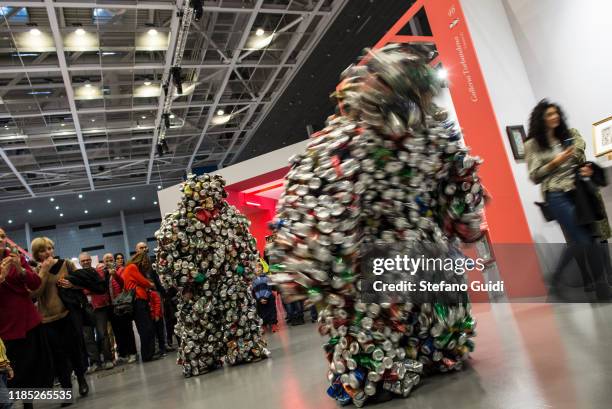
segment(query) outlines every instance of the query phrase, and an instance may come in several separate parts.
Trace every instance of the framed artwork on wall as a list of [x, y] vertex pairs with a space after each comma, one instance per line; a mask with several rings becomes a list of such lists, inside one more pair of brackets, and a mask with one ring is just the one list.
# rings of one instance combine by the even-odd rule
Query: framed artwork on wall
[[612, 152], [612, 116], [609, 117], [595, 123], [594, 123], [592, 127], [593, 131], [593, 138], [594, 154], [596, 157], [605, 155]]
[[515, 160], [521, 160], [525, 158], [524, 142], [526, 139], [526, 135], [524, 127], [521, 125], [514, 126], [507, 126], [506, 128], [507, 134], [509, 138], [512, 150]]

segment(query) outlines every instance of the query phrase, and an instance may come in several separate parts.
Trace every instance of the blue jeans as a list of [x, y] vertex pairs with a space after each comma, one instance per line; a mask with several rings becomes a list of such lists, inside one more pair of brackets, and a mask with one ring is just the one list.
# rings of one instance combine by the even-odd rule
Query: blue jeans
[[591, 231], [587, 227], [576, 224], [576, 210], [574, 200], [570, 192], [547, 192], [546, 199], [551, 211], [555, 218], [564, 230], [571, 240], [572, 243], [587, 245], [594, 242]]
[[[546, 199], [553, 215], [560, 225], [563, 230], [568, 242], [568, 246], [562, 255], [556, 270], [553, 276], [553, 283], [558, 281], [564, 268], [575, 258], [578, 263], [585, 287], [595, 285], [595, 290], [601, 299], [608, 298], [610, 293], [608, 286], [603, 273], [604, 266], [603, 261], [603, 252], [593, 236], [590, 226], [580, 225], [576, 224], [576, 211], [575, 202], [571, 192], [547, 192]], [[586, 267], [587, 263], [590, 268], [590, 273]]]
[[13, 403], [11, 403], [8, 399], [7, 376], [8, 375], [4, 373], [0, 373], [0, 409], [12, 409], [13, 407]]

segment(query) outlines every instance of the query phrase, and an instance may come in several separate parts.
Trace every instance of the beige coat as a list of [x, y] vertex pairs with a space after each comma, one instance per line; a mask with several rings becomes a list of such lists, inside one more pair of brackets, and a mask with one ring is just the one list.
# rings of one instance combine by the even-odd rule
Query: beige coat
[[[57, 282], [68, 274], [67, 263], [71, 263], [70, 261], [66, 260], [57, 274], [44, 273], [39, 267], [38, 272], [42, 282], [41, 285], [36, 291], [32, 292], [32, 297], [36, 298], [38, 302], [38, 309], [42, 317], [42, 322], [47, 323], [54, 322], [67, 316], [69, 311], [64, 305], [59, 295]], [[74, 266], [72, 266], [72, 270], [75, 270]]]

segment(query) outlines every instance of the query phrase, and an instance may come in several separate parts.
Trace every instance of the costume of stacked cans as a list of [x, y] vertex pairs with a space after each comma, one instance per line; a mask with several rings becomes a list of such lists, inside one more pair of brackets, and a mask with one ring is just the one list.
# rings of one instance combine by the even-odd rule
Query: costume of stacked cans
[[474, 347], [475, 323], [468, 303], [365, 303], [361, 301], [361, 259], [365, 246], [430, 243], [451, 254], [458, 241], [472, 241], [482, 236], [481, 228], [485, 195], [476, 172], [481, 159], [469, 155], [460, 134], [446, 112], [430, 102], [441, 86], [435, 71], [426, 64], [430, 58], [425, 49], [393, 45], [376, 52], [366, 52], [362, 65], [348, 67], [333, 95], [338, 103], [338, 114], [328, 118], [327, 126], [311, 138], [306, 151], [292, 158], [284, 193], [278, 202], [277, 215], [272, 224], [276, 239], [268, 246], [274, 277], [287, 301], [302, 299], [320, 308], [319, 332], [329, 338], [324, 347], [329, 364], [329, 395], [343, 405], [353, 403], [358, 406], [399, 396], [406, 397], [426, 373], [460, 370]]
[[180, 339], [178, 361], [183, 367], [185, 377], [205, 373], [224, 364], [230, 365], [258, 360], [267, 356], [266, 344], [262, 337], [261, 320], [256, 313], [256, 305], [249, 288], [258, 258], [255, 240], [249, 232], [249, 221], [224, 199], [227, 195], [224, 189], [225, 181], [218, 175], [189, 176], [181, 186], [182, 198], [176, 211], [165, 216], [156, 236], [158, 242], [157, 253], [157, 267], [164, 286], [173, 286], [178, 289], [179, 299], [175, 332]]

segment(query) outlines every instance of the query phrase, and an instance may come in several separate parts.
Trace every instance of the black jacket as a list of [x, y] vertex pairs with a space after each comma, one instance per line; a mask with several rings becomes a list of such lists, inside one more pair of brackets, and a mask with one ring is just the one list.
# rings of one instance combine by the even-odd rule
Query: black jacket
[[[604, 169], [592, 162], [586, 162], [577, 169], [576, 178], [575, 200], [577, 224], [581, 225], [585, 225], [594, 223], [605, 218], [606, 216], [604, 205], [599, 194], [599, 187], [607, 186], [608, 183]], [[579, 168], [590, 163], [593, 170], [593, 174], [588, 180], [584, 180], [580, 175]]]

